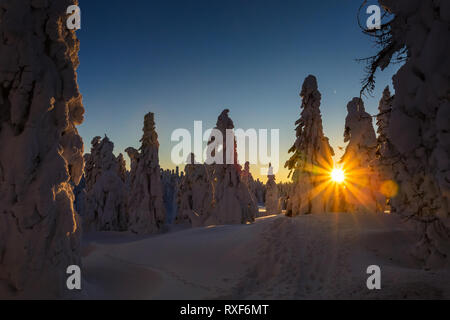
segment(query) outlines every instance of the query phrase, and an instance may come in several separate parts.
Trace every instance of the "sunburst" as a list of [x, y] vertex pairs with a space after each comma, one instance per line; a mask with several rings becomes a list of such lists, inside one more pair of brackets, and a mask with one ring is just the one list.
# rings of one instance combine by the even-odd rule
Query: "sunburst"
[[330, 175], [331, 179], [333, 182], [341, 184], [342, 183], [345, 181], [345, 173], [343, 169], [339, 168], [335, 168], [331, 171]]

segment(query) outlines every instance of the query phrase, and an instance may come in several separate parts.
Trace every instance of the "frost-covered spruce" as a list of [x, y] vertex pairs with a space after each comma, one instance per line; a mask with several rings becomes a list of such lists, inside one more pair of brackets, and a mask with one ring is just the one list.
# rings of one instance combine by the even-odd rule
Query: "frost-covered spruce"
[[[74, 206], [75, 210], [78, 214], [80, 217], [84, 211], [86, 200], [86, 180], [84, 175], [83, 175], [78, 185], [73, 185], [73, 191], [75, 199]], [[82, 217], [81, 216], [81, 221], [82, 221]]]
[[174, 222], [178, 224], [188, 223], [195, 227], [204, 226], [206, 220], [210, 215], [212, 209], [213, 191], [212, 184], [207, 171], [206, 165], [195, 162], [194, 154], [191, 154], [189, 160], [184, 169], [185, 173], [181, 181], [178, 193], [178, 214]]
[[244, 168], [241, 172], [241, 180], [248, 188], [251, 196], [256, 206], [260, 205], [263, 206], [265, 202], [265, 193], [266, 191], [264, 183], [262, 183], [259, 179], [255, 180], [252, 175], [250, 171], [250, 163], [247, 161], [244, 166]]
[[[219, 130], [222, 134], [224, 140], [217, 142], [215, 150], [222, 146], [223, 164], [216, 163], [209, 165], [208, 171], [211, 176], [214, 191], [213, 208], [208, 217], [204, 221], [204, 225], [240, 224], [254, 221], [258, 211], [257, 207], [253, 200], [247, 187], [240, 179], [241, 168], [237, 161], [236, 142], [234, 137], [228, 137], [234, 140], [227, 143], [227, 130], [234, 130], [234, 124], [228, 114], [229, 110], [225, 109], [218, 118], [215, 129]], [[232, 163], [226, 164], [227, 150], [227, 144], [231, 144], [235, 150], [231, 150], [232, 158]]]
[[389, 88], [387, 86], [383, 92], [383, 95], [379, 103], [379, 113], [377, 116], [377, 131], [378, 135], [377, 140], [377, 145], [376, 158], [375, 165], [379, 171], [380, 176], [383, 180], [392, 179], [391, 175], [392, 171], [390, 167], [392, 163], [392, 159], [396, 156], [397, 153], [394, 148], [388, 137], [389, 126], [390, 122], [390, 117], [392, 113], [392, 108], [394, 96], [391, 96]]
[[288, 201], [289, 195], [293, 186], [293, 184], [291, 183], [278, 183], [279, 203], [279, 212], [281, 213], [282, 211], [287, 209], [287, 203]]
[[383, 0], [379, 2], [392, 13], [393, 19], [382, 26], [381, 30], [366, 31], [381, 41], [383, 49], [371, 60], [370, 71], [367, 82], [369, 86], [373, 83], [373, 74], [378, 67], [384, 69], [399, 52], [406, 62], [393, 78], [395, 93], [389, 124], [387, 137], [397, 153], [395, 157], [389, 158], [385, 161], [392, 161], [392, 175], [399, 188], [399, 193], [391, 201], [393, 211], [415, 223], [422, 239], [414, 251], [416, 256], [426, 262], [428, 266], [436, 266], [450, 263], [450, 100], [450, 41], [450, 2], [443, 0], [431, 1]]
[[281, 207], [279, 206], [278, 187], [276, 182], [275, 181], [276, 179], [274, 174], [273, 173], [273, 169], [270, 164], [269, 167], [268, 176], [268, 180], [266, 184], [266, 214], [270, 215], [274, 214], [278, 214], [281, 213]]
[[155, 130], [154, 113], [148, 113], [145, 117], [144, 122], [143, 135], [139, 151], [133, 148], [127, 148], [126, 151], [130, 158], [131, 162], [131, 169], [128, 182], [129, 186], [128, 209], [128, 229], [133, 232], [139, 234], [149, 234], [159, 232], [163, 226], [165, 221], [165, 212], [163, 200], [163, 192], [158, 154], [159, 148], [158, 136]]
[[166, 214], [166, 222], [169, 224], [173, 223], [177, 215], [178, 208], [177, 203], [177, 197], [181, 180], [178, 167], [176, 167], [176, 170], [162, 170], [161, 174], [164, 194], [163, 199], [164, 199], [164, 203]]
[[344, 142], [348, 142], [345, 152], [340, 161], [345, 169], [347, 177], [347, 187], [344, 193], [347, 209], [351, 211], [366, 211], [371, 212], [380, 211], [382, 199], [380, 200], [378, 175], [374, 172], [370, 166], [371, 162], [375, 160], [377, 141], [371, 115], [366, 112], [362, 99], [358, 98], [353, 98], [347, 105], [348, 114], [345, 123]]
[[247, 161], [244, 166], [244, 168], [241, 172], [241, 181], [246, 185], [248, 189], [253, 202], [257, 205], [258, 205], [257, 194], [257, 188], [258, 186], [253, 177], [250, 171], [250, 165], [249, 161]]
[[378, 132], [377, 142], [376, 159], [371, 162], [372, 172], [377, 175], [380, 186], [379, 192], [385, 197], [381, 198], [380, 205], [385, 205], [389, 202], [391, 198], [395, 196], [397, 187], [393, 180], [392, 169], [393, 162], [396, 155], [395, 149], [388, 139], [388, 131], [391, 113], [392, 109], [393, 97], [390, 92], [389, 87], [386, 87], [383, 92], [383, 95], [379, 103], [377, 119], [377, 134]]
[[254, 181], [253, 177], [250, 171], [250, 163], [247, 161], [244, 166], [244, 168], [241, 172], [241, 179], [243, 183], [245, 183], [250, 189]]
[[265, 201], [266, 193], [266, 188], [264, 183], [258, 179], [255, 181], [254, 182], [254, 187], [253, 187], [257, 205], [264, 205]]
[[387, 151], [386, 149], [388, 144], [388, 137], [387, 139], [388, 134], [389, 122], [392, 109], [393, 97], [392, 97], [388, 86], [383, 90], [383, 95], [379, 103], [379, 113], [377, 116], [377, 131], [378, 135], [377, 142], [378, 148], [376, 153], [380, 156], [385, 155]]
[[129, 172], [127, 171], [126, 166], [126, 162], [122, 153], [120, 153], [117, 157], [118, 166], [117, 167], [117, 174], [118, 174], [122, 181], [126, 182], [128, 177]]
[[117, 157], [113, 154], [114, 144], [105, 136], [102, 140], [101, 137], [95, 137], [92, 141], [91, 153], [85, 156], [87, 166], [85, 170], [86, 176], [85, 202], [81, 213], [83, 224], [84, 231], [125, 231], [127, 228], [127, 191], [124, 178], [123, 169], [123, 157]]
[[75, 32], [66, 29], [66, 8], [78, 2], [74, 0], [53, 0], [43, 1], [15, 0], [11, 1], [0, 1], [0, 107], [0, 281], [0, 297], [60, 297], [68, 293], [66, 285], [66, 268], [71, 265], [80, 265], [80, 233], [79, 218], [73, 208], [74, 198], [71, 184], [78, 185], [83, 171], [83, 142], [75, 127], [82, 123], [84, 111], [81, 95], [78, 88], [76, 70], [79, 64], [78, 56], [79, 44]]
[[334, 152], [329, 143], [329, 139], [324, 136], [320, 108], [321, 95], [318, 89], [317, 81], [314, 76], [310, 75], [304, 81], [300, 95], [302, 98], [302, 103], [301, 107], [302, 111], [300, 119], [296, 121], [296, 142], [289, 151], [292, 155], [285, 165], [291, 171], [293, 183], [294, 184], [290, 194], [287, 206], [287, 216], [294, 216], [305, 214], [327, 212], [330, 201], [317, 192], [317, 188], [322, 182], [323, 177], [319, 176], [317, 168], [324, 170], [334, 167], [332, 158]]

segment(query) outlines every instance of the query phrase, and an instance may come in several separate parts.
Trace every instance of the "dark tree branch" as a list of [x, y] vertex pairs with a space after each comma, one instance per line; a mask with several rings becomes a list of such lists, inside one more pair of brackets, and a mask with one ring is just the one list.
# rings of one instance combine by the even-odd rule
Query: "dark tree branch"
[[[364, 34], [365, 34], [372, 38], [378, 50], [377, 54], [367, 58], [359, 59], [357, 61], [366, 63], [365, 72], [365, 76], [362, 81], [362, 88], [360, 92], [360, 97], [369, 95], [373, 97], [373, 92], [375, 88], [376, 78], [375, 74], [378, 69], [383, 70], [391, 64], [395, 64], [403, 62], [406, 58], [407, 50], [403, 43], [398, 42], [392, 33], [392, 25], [398, 23], [397, 17], [393, 17], [390, 21], [381, 25], [380, 29], [368, 29], [363, 26], [360, 19], [362, 9], [367, 4], [367, 0], [364, 0], [358, 12], [358, 24]], [[382, 20], [392, 16], [384, 7], [385, 11], [382, 16]]]

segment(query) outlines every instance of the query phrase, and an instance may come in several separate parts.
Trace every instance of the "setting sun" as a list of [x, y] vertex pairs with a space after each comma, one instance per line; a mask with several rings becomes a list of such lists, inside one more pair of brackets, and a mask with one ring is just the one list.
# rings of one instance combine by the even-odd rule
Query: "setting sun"
[[331, 177], [332, 181], [337, 182], [335, 183], [340, 183], [344, 182], [345, 178], [345, 175], [343, 170], [338, 168], [334, 168], [331, 173]]

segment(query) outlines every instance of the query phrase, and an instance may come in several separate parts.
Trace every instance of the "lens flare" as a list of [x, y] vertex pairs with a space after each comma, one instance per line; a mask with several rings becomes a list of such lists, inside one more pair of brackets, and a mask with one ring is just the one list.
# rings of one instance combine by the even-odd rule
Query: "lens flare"
[[343, 183], [345, 179], [345, 174], [343, 170], [339, 168], [336, 168], [331, 171], [331, 180], [337, 183]]
[[399, 189], [399, 187], [396, 182], [391, 180], [388, 180], [383, 182], [380, 188], [380, 191], [385, 197], [390, 198], [394, 198], [397, 196]]

